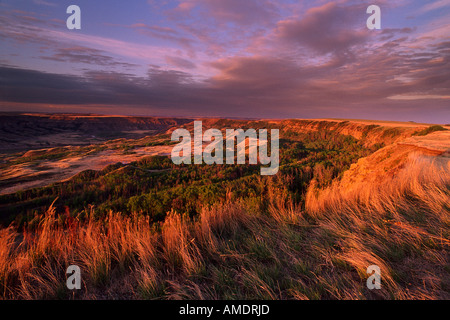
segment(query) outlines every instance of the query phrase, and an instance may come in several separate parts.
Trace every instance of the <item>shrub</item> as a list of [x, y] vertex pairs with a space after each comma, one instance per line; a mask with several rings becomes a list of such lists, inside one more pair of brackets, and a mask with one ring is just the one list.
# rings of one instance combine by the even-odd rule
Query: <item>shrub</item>
[[424, 136], [429, 134], [430, 133], [438, 131], [444, 131], [449, 130], [439, 125], [433, 125], [414, 134], [416, 136]]

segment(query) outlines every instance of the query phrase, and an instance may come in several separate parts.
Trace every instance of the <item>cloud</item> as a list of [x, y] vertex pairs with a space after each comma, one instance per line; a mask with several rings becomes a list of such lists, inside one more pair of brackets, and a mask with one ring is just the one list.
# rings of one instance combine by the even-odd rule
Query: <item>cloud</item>
[[419, 11], [421, 13], [425, 13], [439, 9], [449, 6], [450, 6], [450, 0], [441, 0], [437, 1], [434, 1], [423, 6]]
[[254, 24], [264, 24], [270, 21], [273, 21], [277, 14], [277, 8], [271, 1], [263, 0], [187, 0], [183, 0], [171, 13], [178, 17], [182, 15], [194, 15], [196, 10], [202, 17], [210, 17], [220, 24], [234, 23], [240, 26], [246, 26]]
[[[135, 21], [113, 25], [125, 34], [136, 37], [128, 39], [101, 36], [93, 33], [69, 32], [63, 28], [55, 28], [38, 14], [19, 12], [1, 15], [3, 25], [0, 35], [14, 45], [23, 44], [35, 48], [34, 55], [43, 62], [54, 61], [65, 65], [66, 72], [83, 72], [77, 75], [65, 75], [23, 68], [14, 68], [3, 65], [0, 69], [0, 105], [59, 106], [70, 105], [79, 108], [93, 107], [95, 112], [122, 108], [123, 113], [135, 112], [187, 116], [296, 117], [358, 117], [391, 118], [426, 121], [422, 117], [442, 117], [449, 110], [450, 82], [450, 46], [447, 19], [433, 17], [427, 24], [407, 27], [392, 23], [391, 27], [370, 33], [366, 27], [366, 2], [357, 0], [296, 2], [217, 0], [181, 0], [174, 10], [173, 3], [149, 1], [163, 21], [159, 24], [147, 24]], [[380, 1], [384, 10], [402, 10], [406, 8], [392, 8], [389, 1]], [[106, 23], [105, 28], [114, 26]]]
[[55, 3], [54, 3], [42, 0], [33, 0], [34, 3], [38, 5], [40, 5], [54, 7], [59, 6]]
[[167, 63], [173, 66], [178, 67], [184, 69], [195, 69], [196, 67], [196, 65], [192, 62], [188, 60], [178, 57], [170, 56], [166, 56], [166, 59]]
[[445, 96], [439, 95], [396, 95], [388, 97], [388, 99], [397, 100], [421, 100], [440, 99], [450, 99], [450, 95]]
[[74, 47], [68, 47], [56, 49], [56, 53], [50, 56], [41, 56], [42, 59], [56, 61], [61, 62], [80, 63], [94, 65], [98, 66], [119, 67], [123, 67], [127, 68], [131, 67], [135, 67], [138, 65], [127, 63], [117, 61], [106, 53], [104, 51], [81, 46], [76, 46]]
[[[7, 67], [1, 67], [0, 88], [1, 97], [3, 101], [11, 102], [34, 103], [74, 104], [80, 103], [81, 104], [88, 102], [104, 102], [106, 96], [100, 92], [96, 94], [94, 89], [90, 86], [88, 82], [77, 76], [73, 76], [53, 74], [30, 70]], [[86, 99], [88, 95], [90, 99]]]
[[[0, 31], [0, 40], [14, 42], [20, 44], [34, 45], [39, 46], [39, 52], [49, 52], [54, 55], [42, 55], [46, 60], [51, 59], [55, 61], [74, 61], [79, 60], [84, 63], [88, 63], [88, 57], [83, 55], [91, 55], [96, 61], [100, 61], [107, 64], [109, 59], [105, 56], [120, 56], [124, 58], [163, 64], [167, 55], [176, 56], [179, 49], [168, 46], [158, 45], [153, 45], [120, 40], [109, 37], [100, 36], [68, 31], [65, 27], [65, 22], [58, 21], [54, 19], [46, 19], [30, 12], [5, 11], [0, 13], [0, 21], [2, 24]], [[63, 53], [70, 53], [66, 48], [86, 48], [90, 53], [77, 51], [67, 58], [63, 58]]]
[[[448, 108], [448, 99], [442, 98], [450, 95], [450, 78], [447, 71], [450, 66], [450, 54], [447, 41], [437, 44], [425, 54], [403, 51], [397, 40], [392, 40], [395, 50], [387, 43], [377, 49], [376, 53], [359, 53], [351, 56], [337, 55], [323, 63], [312, 65], [302, 64], [293, 59], [261, 55], [224, 58], [211, 62], [210, 66], [216, 71], [215, 76], [199, 81], [191, 73], [151, 66], [145, 78], [126, 73], [89, 71], [82, 76], [67, 76], [14, 68], [2, 67], [0, 80], [2, 103], [68, 105], [77, 105], [81, 108], [96, 105], [92, 112], [103, 112], [108, 105], [113, 106], [116, 114], [118, 106], [137, 113], [185, 116], [200, 116], [285, 117], [352, 117], [393, 118], [407, 120], [423, 120], [434, 113], [443, 115]], [[423, 111], [423, 102], [432, 100], [434, 104], [428, 106], [427, 115]]]
[[189, 50], [193, 50], [193, 44], [194, 40], [180, 34], [179, 32], [172, 28], [168, 27], [157, 26], [147, 25], [143, 23], [136, 23], [138, 24], [133, 24], [129, 27], [135, 30], [141, 34], [154, 38], [156, 38], [168, 41], [174, 42]]
[[[366, 24], [361, 20], [362, 7], [361, 5], [344, 6], [331, 2], [327, 3], [327, 4], [309, 9], [302, 17], [294, 17], [279, 21], [275, 31], [276, 36], [285, 43], [295, 46], [305, 46], [310, 48], [319, 54], [336, 53], [347, 51], [353, 46], [358, 44], [362, 44], [367, 40], [368, 34], [367, 29], [362, 27]], [[360, 25], [358, 28], [358, 21]]]
[[176, 8], [162, 12], [182, 33], [190, 36], [195, 42], [193, 47], [196, 52], [200, 51], [212, 57], [224, 54], [231, 48], [235, 51], [246, 49], [250, 40], [257, 36], [262, 36], [274, 26], [279, 17], [279, 8], [281, 5], [277, 1], [263, 0], [181, 0]]

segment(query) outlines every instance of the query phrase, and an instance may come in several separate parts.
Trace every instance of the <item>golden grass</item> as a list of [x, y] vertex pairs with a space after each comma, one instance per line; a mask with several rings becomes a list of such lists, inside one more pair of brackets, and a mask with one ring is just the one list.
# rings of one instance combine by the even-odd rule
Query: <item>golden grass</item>
[[[306, 208], [310, 215], [321, 222], [321, 227], [339, 235], [343, 240], [344, 251], [335, 256], [348, 263], [362, 273], [369, 264], [376, 264], [381, 268], [384, 282], [388, 287], [390, 292], [396, 292], [398, 298], [435, 298], [441, 295], [438, 288], [445, 287], [447, 292], [444, 296], [448, 296], [448, 254], [450, 230], [450, 161], [446, 158], [429, 157], [414, 153], [405, 161], [401, 170], [393, 177], [381, 177], [378, 183], [363, 181], [355, 182], [350, 187], [338, 181], [325, 190], [318, 190], [311, 186], [306, 197]], [[413, 275], [423, 275], [423, 273], [435, 274], [435, 277], [422, 277], [422, 288], [402, 290], [394, 277], [400, 275], [412, 282], [417, 281]]]
[[[306, 210], [302, 210], [285, 195], [271, 193], [273, 198], [267, 212], [254, 212], [245, 201], [236, 203], [229, 196], [227, 202], [204, 208], [199, 216], [193, 220], [172, 211], [161, 225], [152, 225], [148, 218], [136, 214], [129, 216], [111, 212], [104, 219], [96, 219], [93, 208], [84, 221], [74, 217], [57, 215], [52, 205], [35, 228], [28, 228], [21, 234], [11, 227], [0, 230], [0, 298], [8, 299], [264, 299], [449, 299], [449, 236], [450, 170], [448, 163], [421, 156], [411, 156], [394, 178], [386, 176], [381, 184], [356, 182], [361, 184], [347, 189], [338, 183], [324, 190], [315, 190], [313, 184], [307, 195]], [[66, 268], [73, 264], [79, 265], [82, 273], [82, 290], [71, 291], [66, 288]], [[382, 277], [382, 289], [371, 291], [366, 287], [367, 267], [373, 264], [380, 266]]]

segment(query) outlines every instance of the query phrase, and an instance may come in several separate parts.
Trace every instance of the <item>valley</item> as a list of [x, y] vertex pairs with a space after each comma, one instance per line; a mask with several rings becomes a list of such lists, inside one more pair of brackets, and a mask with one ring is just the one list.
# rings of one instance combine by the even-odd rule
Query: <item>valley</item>
[[[141, 127], [116, 127], [114, 137], [71, 145], [58, 142], [50, 147], [2, 153], [0, 157], [0, 240], [6, 258], [0, 268], [6, 277], [0, 279], [5, 289], [4, 298], [68, 298], [57, 286], [64, 278], [63, 269], [50, 274], [48, 270], [75, 260], [88, 275], [85, 289], [78, 292], [75, 298], [188, 299], [440, 299], [449, 297], [448, 273], [450, 201], [450, 131], [448, 126], [425, 124], [353, 120], [317, 119], [249, 120], [204, 118], [203, 129], [218, 128], [224, 133], [228, 129], [280, 129], [280, 171], [274, 176], [260, 176], [260, 164], [174, 164], [169, 157], [172, 149], [171, 133], [179, 127], [193, 132], [194, 122], [186, 119], [166, 120], [150, 133]], [[374, 264], [380, 267], [383, 276], [382, 289], [371, 291], [365, 287], [365, 268]], [[135, 130], [142, 130], [137, 137], [119, 137]], [[145, 119], [145, 126], [153, 126], [161, 120]], [[45, 286], [32, 286], [36, 278]], [[77, 129], [70, 134], [83, 134]], [[30, 269], [35, 264], [43, 267]]]

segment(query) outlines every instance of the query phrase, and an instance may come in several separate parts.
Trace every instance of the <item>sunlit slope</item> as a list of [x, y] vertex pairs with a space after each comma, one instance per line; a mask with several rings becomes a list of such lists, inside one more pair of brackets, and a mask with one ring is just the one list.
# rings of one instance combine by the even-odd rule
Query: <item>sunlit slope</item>
[[450, 170], [450, 131], [436, 131], [423, 136], [412, 136], [389, 145], [380, 149], [371, 155], [360, 159], [345, 172], [342, 179], [335, 182], [332, 187], [321, 192], [328, 193], [349, 194], [353, 192], [362, 192], [372, 185], [376, 185], [380, 189], [386, 188], [385, 183], [400, 183], [409, 177], [414, 177], [418, 179], [445, 179]]
[[[289, 198], [289, 193], [274, 187], [277, 177], [267, 180], [267, 208], [254, 205], [256, 197], [236, 200], [231, 189], [227, 192], [226, 199], [211, 206], [204, 206], [194, 219], [171, 210], [159, 224], [153, 224], [148, 217], [137, 212], [127, 215], [119, 211], [111, 211], [99, 220], [98, 210], [91, 205], [85, 215], [73, 215], [68, 207], [66, 214], [58, 214], [54, 205], [21, 232], [11, 227], [0, 230], [0, 298], [25, 299], [61, 298], [66, 299], [290, 299], [450, 299], [449, 243], [450, 183], [448, 132], [425, 128], [408, 128], [410, 134], [361, 159], [328, 187], [320, 190], [313, 179], [306, 197], [306, 206]], [[75, 262], [83, 272], [83, 286], [75, 294], [65, 289], [65, 268]], [[377, 265], [381, 271], [381, 290], [368, 290], [366, 283], [369, 265]], [[329, 126], [339, 126], [334, 123], [324, 122], [318, 132]], [[341, 129], [353, 125], [345, 122]], [[154, 207], [155, 202], [149, 202], [148, 207]], [[296, 126], [295, 120], [287, 125]]]
[[306, 212], [321, 222], [321, 228], [339, 236], [343, 242], [343, 246], [336, 256], [363, 273], [369, 263], [379, 265], [384, 275], [384, 282], [390, 292], [397, 292], [401, 298], [448, 298], [450, 285], [449, 259], [450, 215], [450, 131], [432, 132], [425, 136], [417, 136], [403, 140], [383, 148], [371, 155], [361, 159], [348, 170], [341, 179], [325, 189], [318, 189], [313, 181], [309, 188], [306, 199]]

